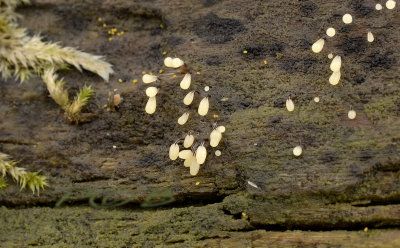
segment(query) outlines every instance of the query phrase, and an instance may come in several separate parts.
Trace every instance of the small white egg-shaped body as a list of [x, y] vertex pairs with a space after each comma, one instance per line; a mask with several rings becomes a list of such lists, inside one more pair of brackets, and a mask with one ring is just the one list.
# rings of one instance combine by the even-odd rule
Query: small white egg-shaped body
[[175, 143], [171, 145], [169, 151], [169, 158], [172, 160], [176, 160], [178, 158], [179, 154], [179, 145]]
[[173, 59], [170, 57], [166, 57], [164, 60], [164, 65], [167, 67], [173, 67]]
[[173, 58], [172, 61], [172, 66], [170, 67], [174, 68], [178, 68], [184, 65], [184, 64], [183, 60], [182, 60], [178, 58]]
[[182, 80], [180, 84], [180, 87], [185, 90], [189, 88], [191, 83], [191, 75], [190, 73], [186, 73]]
[[286, 107], [289, 112], [295, 111], [294, 110], [294, 104], [293, 102], [289, 97], [286, 101]]
[[148, 74], [144, 74], [142, 78], [142, 81], [147, 84], [147, 83], [151, 83], [156, 81], [158, 78], [157, 76]]
[[209, 107], [209, 99], [208, 97], [204, 97], [201, 101], [198, 108], [198, 114], [202, 116], [204, 116], [208, 113]]
[[146, 113], [149, 114], [153, 114], [156, 110], [156, 97], [154, 96], [155, 97], [150, 97], [147, 102], [145, 109]]
[[220, 150], [216, 150], [215, 152], [215, 156], [219, 157], [220, 155], [221, 157], [221, 153], [222, 154]]
[[317, 40], [312, 46], [312, 50], [314, 53], [318, 53], [321, 52], [324, 46], [325, 40], [321, 38], [322, 39]]
[[178, 118], [178, 124], [180, 125], [184, 125], [188, 120], [189, 116], [189, 112], [184, 112], [186, 113], [182, 114], [182, 116]]
[[196, 159], [193, 153], [192, 153], [189, 158], [184, 161], [184, 166], [186, 167], [190, 167], [191, 163], [192, 165], [193, 160], [197, 160]]
[[299, 156], [302, 154], [302, 147], [300, 146], [296, 146], [293, 150], [293, 152], [294, 156], [298, 157]]
[[350, 110], [348, 113], [348, 118], [351, 119], [355, 119], [356, 117], [356, 111], [354, 110]]
[[328, 59], [332, 59], [333, 58], [333, 54], [331, 53], [329, 54], [328, 55]]
[[193, 102], [195, 91], [192, 91], [190, 92], [184, 97], [183, 102], [185, 105], [189, 105]]
[[146, 90], [146, 94], [148, 97], [152, 97], [156, 96], [156, 95], [158, 92], [158, 88], [154, 87], [148, 87]]
[[204, 89], [205, 92], [207, 92], [211, 89], [210, 88], [209, 86], [205, 86]]
[[331, 27], [327, 29], [326, 34], [330, 37], [331, 37], [335, 36], [336, 32], [336, 30], [332, 27]]
[[217, 147], [219, 143], [222, 138], [222, 136], [221, 132], [220, 132], [216, 129], [214, 129], [210, 134], [210, 146], [213, 147]]
[[372, 33], [373, 32], [368, 32], [367, 37], [368, 42], [373, 42], [374, 41], [374, 37]]
[[348, 14], [343, 15], [342, 20], [345, 24], [349, 24], [352, 23], [353, 19], [351, 15], [347, 13]]
[[224, 133], [226, 129], [225, 126], [219, 126], [216, 128], [220, 133]]
[[184, 147], [187, 148], [191, 147], [194, 142], [194, 138], [195, 139], [193, 135], [189, 133], [189, 134], [186, 135], [184, 141]]
[[320, 98], [318, 97], [314, 97], [314, 102], [318, 103], [320, 100]]
[[207, 153], [206, 149], [204, 145], [201, 145], [197, 148], [196, 153], [196, 157], [197, 163], [201, 165], [202, 164], [204, 163], [206, 159]]
[[330, 67], [331, 71], [336, 72], [340, 70], [342, 62], [341, 60], [341, 56], [338, 55], [334, 57], [330, 65]]
[[192, 157], [193, 156], [193, 152], [190, 150], [183, 150], [179, 152], [178, 157], [182, 159], [186, 160]]
[[394, 9], [396, 5], [396, 2], [393, 0], [388, 0], [386, 3], [386, 8], [390, 9]]
[[190, 168], [190, 174], [193, 176], [197, 175], [199, 171], [200, 166], [199, 162], [198, 164], [196, 159], [192, 159], [191, 161]]
[[339, 71], [335, 71], [337, 72], [333, 72], [329, 79], [329, 83], [332, 85], [337, 85], [339, 83], [341, 75], [341, 72]]
[[375, 8], [377, 9], [375, 10], [382, 10], [382, 8], [383, 8], [381, 4], [377, 3], [379, 4], [376, 4]]

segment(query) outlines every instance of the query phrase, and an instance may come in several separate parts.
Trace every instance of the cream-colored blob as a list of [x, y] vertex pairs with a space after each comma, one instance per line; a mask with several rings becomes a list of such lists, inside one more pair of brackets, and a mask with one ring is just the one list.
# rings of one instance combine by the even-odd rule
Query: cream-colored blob
[[321, 38], [322, 39], [317, 40], [312, 46], [312, 50], [314, 53], [318, 53], [321, 52], [324, 46], [325, 40]]
[[147, 102], [145, 109], [146, 113], [149, 114], [153, 114], [156, 110], [156, 97], [154, 96], [155, 97], [150, 97]]
[[172, 160], [176, 160], [178, 158], [179, 154], [179, 145], [175, 143], [171, 145], [169, 151], [169, 158]]
[[198, 108], [198, 114], [202, 116], [204, 116], [208, 113], [209, 107], [209, 99], [208, 97], [204, 97], [201, 101]]
[[339, 71], [335, 71], [337, 72], [333, 72], [329, 79], [329, 83], [332, 85], [337, 85], [339, 83], [341, 75], [341, 72]]
[[192, 134], [188, 134], [185, 136], [184, 143], [184, 147], [187, 148], [191, 147], [194, 142], [195, 139], [193, 135]]
[[186, 113], [182, 114], [182, 116], [178, 118], [178, 124], [180, 125], [184, 125], [188, 120], [189, 116], [189, 112], [184, 112]]
[[190, 73], [186, 73], [182, 80], [180, 84], [180, 87], [185, 90], [189, 88], [191, 83], [191, 75]]

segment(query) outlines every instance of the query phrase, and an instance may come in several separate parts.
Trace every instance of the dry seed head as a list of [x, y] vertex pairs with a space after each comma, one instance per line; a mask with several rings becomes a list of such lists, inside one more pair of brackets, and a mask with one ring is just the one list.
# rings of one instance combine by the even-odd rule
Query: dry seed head
[[188, 120], [189, 116], [189, 112], [185, 112], [180, 118], [179, 116], [178, 123], [180, 125], [184, 125]]
[[337, 55], [332, 61], [330, 65], [330, 67], [331, 71], [335, 72], [340, 71], [342, 61], [341, 63], [341, 56]]
[[196, 153], [196, 159], [198, 164], [204, 164], [205, 160], [206, 160], [207, 152], [205, 147], [204, 144], [202, 144], [197, 148]]
[[348, 113], [348, 118], [351, 119], [355, 119], [356, 117], [356, 111], [354, 110], [350, 110]]
[[340, 80], [341, 74], [340, 69], [339, 71], [333, 72], [329, 79], [329, 83], [332, 85], [336, 85], [338, 84]]
[[192, 102], [194, 98], [195, 91], [192, 91], [190, 92], [184, 97], [183, 102], [185, 105], [190, 105]]
[[294, 111], [294, 104], [292, 100], [291, 101], [290, 96], [286, 101], [286, 107], [289, 112], [290, 112]]
[[191, 83], [191, 75], [190, 73], [186, 73], [182, 80], [180, 84], [180, 87], [185, 90], [189, 88]]
[[184, 147], [187, 148], [191, 147], [193, 144], [195, 139], [194, 136], [190, 133], [186, 135], [184, 141]]
[[156, 110], [156, 97], [154, 96], [155, 97], [150, 97], [147, 102], [145, 109], [146, 113], [149, 114], [153, 114]]
[[142, 78], [142, 81], [147, 84], [147, 83], [151, 83], [156, 81], [158, 78], [158, 77], [154, 75], [144, 74]]
[[204, 116], [208, 113], [209, 107], [209, 101], [208, 97], [204, 97], [201, 101], [198, 108], [198, 113], [199, 115]]
[[342, 19], [345, 24], [349, 24], [352, 23], [353, 19], [351, 15], [347, 13], [348, 14], [345, 14], [342, 18]]
[[172, 160], [176, 160], [178, 158], [179, 154], [179, 145], [175, 143], [171, 145], [169, 151], [169, 158]]
[[146, 90], [146, 94], [148, 97], [152, 97], [156, 96], [156, 95], [158, 92], [158, 88], [154, 87], [148, 87]]
[[302, 154], [302, 147], [300, 146], [296, 146], [293, 150], [293, 152], [294, 156], [298, 157], [299, 156]]
[[335, 36], [336, 32], [337, 31], [333, 28], [331, 27], [327, 29], [326, 34], [330, 37], [331, 37]]
[[318, 53], [321, 52], [324, 46], [325, 40], [321, 38], [322, 39], [317, 40], [312, 46], [312, 50], [314, 53]]
[[219, 143], [222, 138], [222, 136], [221, 132], [220, 132], [216, 129], [214, 129], [210, 134], [210, 146], [213, 147], [217, 147]]

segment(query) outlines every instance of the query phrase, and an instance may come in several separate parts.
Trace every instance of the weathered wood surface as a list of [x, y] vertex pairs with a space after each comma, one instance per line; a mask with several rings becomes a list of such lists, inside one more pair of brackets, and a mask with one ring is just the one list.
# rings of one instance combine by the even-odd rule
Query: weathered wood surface
[[[91, 121], [77, 126], [68, 124], [38, 78], [20, 85], [12, 80], [0, 82], [0, 150], [11, 155], [27, 170], [40, 170], [49, 177], [50, 186], [38, 196], [22, 191], [8, 179], [10, 186], [0, 192], [0, 204], [8, 207], [0, 209], [1, 221], [7, 228], [0, 228], [0, 241], [11, 247], [31, 246], [90, 247], [164, 246], [257, 247], [268, 246], [399, 247], [400, 210], [399, 95], [400, 11], [375, 11], [373, 1], [258, 1], [254, 0], [216, 1], [78, 1], [38, 0], [18, 10], [25, 18], [19, 22], [33, 33], [41, 32], [47, 39], [103, 56], [114, 65], [116, 73], [108, 84], [88, 72], [69, 71], [62, 74], [72, 94], [85, 83], [92, 84], [96, 92], [95, 100], [84, 112], [94, 114]], [[151, 116], [145, 114], [145, 85], [133, 84], [132, 79], [140, 79], [142, 71], [158, 72], [162, 67], [163, 51], [185, 60], [195, 72], [202, 72], [193, 79], [193, 89], [200, 90], [206, 85], [211, 86], [211, 110], [207, 118], [192, 117], [187, 126], [181, 127], [175, 121], [186, 109], [181, 101], [185, 94], [178, 86], [179, 80], [167, 82], [160, 94], [157, 112]], [[192, 178], [181, 162], [168, 161], [168, 146], [190, 130], [201, 133], [204, 139], [210, 131], [214, 113], [218, 115], [218, 122], [228, 127], [221, 145], [222, 157], [210, 153], [198, 176]], [[157, 210], [138, 207], [154, 189], [171, 190], [176, 202]], [[134, 193], [131, 203], [117, 210], [88, 209], [88, 190], [97, 193], [97, 200], [106, 196], [114, 200], [128, 199]], [[343, 55], [342, 80], [336, 87], [329, 85], [329, 52]], [[323, 36], [328, 26], [335, 27], [338, 34], [327, 42], [322, 54], [313, 54], [310, 49], [311, 43]], [[103, 108], [109, 92], [117, 88], [124, 100], [117, 112], [108, 112]], [[107, 31], [112, 26], [126, 32], [109, 43]], [[296, 104], [295, 111], [289, 114], [284, 105], [289, 94]], [[347, 12], [353, 15], [355, 23], [346, 27], [340, 17]], [[304, 154], [297, 159], [291, 153], [294, 146], [303, 145]], [[69, 197], [62, 208], [52, 209], [55, 203], [69, 192]], [[371, 45], [366, 39], [366, 30], [372, 30], [376, 39]], [[351, 106], [357, 111], [357, 118], [349, 121], [347, 113]], [[102, 17], [109, 27], [103, 28], [97, 17]], [[318, 103], [312, 101], [316, 95], [322, 100]], [[255, 183], [259, 188], [249, 186], [248, 181]]]

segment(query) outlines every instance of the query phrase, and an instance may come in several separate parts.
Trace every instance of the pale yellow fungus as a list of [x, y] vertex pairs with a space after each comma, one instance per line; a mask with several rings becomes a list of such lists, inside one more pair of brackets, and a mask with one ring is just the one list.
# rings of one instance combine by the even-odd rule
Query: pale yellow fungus
[[320, 98], [318, 97], [314, 97], [314, 102], [318, 103], [320, 100]]
[[290, 96], [286, 101], [286, 107], [289, 112], [290, 112], [294, 111], [294, 104], [292, 100], [291, 101]]
[[163, 51], [162, 54], [162, 55], [166, 55], [167, 53], [167, 51]]
[[107, 108], [109, 106], [106, 104], [102, 107]]
[[164, 65], [167, 67], [173, 67], [173, 59], [170, 57], [166, 57], [164, 60]]
[[173, 60], [172, 58], [172, 68], [178, 68], [184, 65], [184, 61], [178, 58], [174, 58]]
[[171, 145], [169, 151], [169, 158], [172, 160], [176, 160], [178, 158], [179, 154], [179, 145], [175, 143]]
[[328, 59], [332, 59], [333, 58], [333, 54], [331, 53], [329, 54], [328, 55]]
[[242, 52], [245, 54], [249, 53], [245, 50]]
[[348, 14], [343, 15], [342, 20], [345, 24], [349, 24], [352, 23], [353, 19], [351, 15], [347, 13]]
[[197, 175], [199, 170], [200, 166], [197, 162], [196, 159], [192, 159], [191, 161], [190, 168], [190, 174], [193, 176]]
[[219, 126], [216, 128], [220, 133], [224, 133], [226, 129], [225, 126]]
[[302, 147], [300, 146], [296, 146], [293, 150], [293, 152], [294, 156], [298, 157], [299, 156], [302, 154]]
[[179, 152], [178, 157], [185, 160], [190, 159], [192, 156], [193, 158], [193, 152], [190, 150], [183, 150]]
[[107, 26], [107, 24], [105, 23], [103, 23], [103, 28], [106, 28]]
[[191, 75], [190, 73], [186, 73], [182, 80], [180, 84], [180, 87], [185, 90], [189, 88], [191, 83]]
[[201, 182], [196, 182], [195, 184], [197, 187], [200, 183]]
[[214, 118], [218, 118], [220, 116], [218, 114], [214, 114], [213, 117]]
[[159, 25], [162, 30], [164, 27], [164, 26], [165, 25], [161, 24]]
[[337, 85], [339, 83], [341, 75], [341, 72], [339, 71], [335, 71], [337, 72], [333, 72], [329, 79], [329, 83], [332, 85]]
[[210, 146], [213, 147], [217, 147], [219, 143], [222, 138], [222, 136], [221, 132], [220, 132], [216, 129], [215, 129], [211, 132], [210, 137]]
[[190, 92], [184, 97], [183, 102], [185, 105], [190, 105], [192, 102], [194, 98], [195, 91], [192, 91]]
[[189, 112], [185, 112], [180, 118], [179, 116], [178, 123], [180, 125], [184, 125], [188, 120], [189, 116]]
[[335, 36], [336, 32], [337, 31], [333, 28], [331, 27], [327, 29], [326, 34], [330, 37], [331, 37]]
[[335, 72], [340, 71], [341, 65], [342, 64], [341, 60], [341, 56], [337, 55], [332, 61], [330, 65], [330, 67], [331, 71]]
[[164, 72], [161, 68], [159, 71], [159, 74], [162, 74]]
[[209, 107], [209, 101], [208, 97], [204, 97], [201, 101], [198, 108], [198, 113], [199, 115], [204, 116], [208, 113]]
[[110, 37], [108, 40], [111, 42], [112, 40], [113, 42], [113, 37]]
[[268, 61], [266, 60], [264, 60], [264, 64], [267, 65], [268, 63]]
[[396, 2], [393, 0], [388, 0], [386, 3], [386, 8], [389, 9], [394, 9], [396, 5]]
[[177, 76], [178, 75], [173, 75], [172, 78], [176, 78]]
[[356, 111], [354, 110], [350, 110], [348, 113], [348, 118], [351, 119], [355, 119], [356, 117]]
[[142, 75], [145, 75], [147, 73], [144, 71], [142, 71]]
[[368, 42], [373, 42], [374, 41], [374, 37], [372, 33], [373, 32], [368, 32], [367, 37]]
[[211, 89], [210, 88], [209, 86], [205, 86], [204, 89], [205, 92], [207, 92]]
[[364, 230], [364, 232], [368, 232], [368, 227], [365, 227]]
[[375, 10], [382, 10], [382, 8], [383, 8], [381, 4], [376, 4], [375, 8], [377, 9]]
[[102, 22], [103, 19], [100, 17], [98, 18], [98, 22]]
[[151, 83], [157, 81], [158, 77], [154, 75], [144, 74], [142, 78], [142, 81], [147, 84], [147, 83]]
[[118, 147], [114, 145], [112, 146], [114, 150], [115, 149]]
[[148, 87], [146, 90], [146, 94], [148, 97], [152, 97], [156, 96], [156, 95], [158, 92], [158, 88], [154, 87]]
[[201, 73], [200, 72], [196, 72], [196, 75], [200, 75]]
[[122, 79], [118, 79], [118, 82], [121, 83], [124, 81]]
[[189, 133], [189, 134], [186, 135], [184, 141], [184, 143], [183, 144], [185, 148], [187, 148], [191, 147], [194, 142], [195, 139], [193, 135]]
[[196, 153], [196, 157], [197, 163], [201, 165], [202, 163], [203, 165], [206, 159], [207, 153], [205, 146], [202, 144], [197, 148]]
[[133, 79], [132, 82], [133, 83], [135, 84], [139, 81], [137, 79]]
[[190, 166], [192, 162], [192, 160], [195, 160], [195, 158], [193, 154], [190, 156], [190, 158], [184, 160], [184, 166], [186, 167], [190, 167]]
[[222, 154], [220, 150], [216, 150], [215, 152], [215, 156], [219, 157], [220, 155], [221, 157], [221, 153]]
[[321, 38], [322, 39], [317, 40], [312, 46], [312, 50], [314, 53], [318, 53], [321, 52], [324, 46], [325, 40]]
[[149, 114], [153, 114], [156, 110], [156, 97], [154, 96], [155, 97], [150, 97], [147, 102], [145, 109], [146, 113]]

